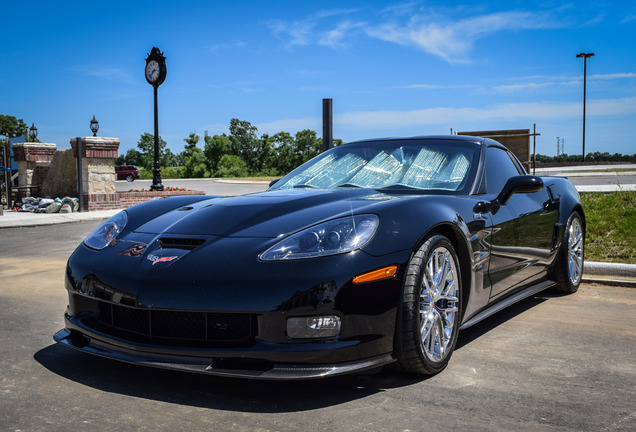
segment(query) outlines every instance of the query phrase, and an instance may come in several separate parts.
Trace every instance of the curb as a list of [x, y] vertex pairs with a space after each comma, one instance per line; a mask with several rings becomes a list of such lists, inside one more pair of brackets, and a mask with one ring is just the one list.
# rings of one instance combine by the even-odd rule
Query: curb
[[618, 277], [631, 278], [636, 280], [636, 265], [632, 264], [613, 263], [593, 262], [586, 261], [584, 264], [584, 274], [597, 276], [610, 275]]
[[584, 264], [584, 269], [582, 281], [590, 283], [598, 283], [606, 285], [629, 287], [636, 288], [636, 265], [632, 264], [613, 263], [593, 262], [586, 261]]

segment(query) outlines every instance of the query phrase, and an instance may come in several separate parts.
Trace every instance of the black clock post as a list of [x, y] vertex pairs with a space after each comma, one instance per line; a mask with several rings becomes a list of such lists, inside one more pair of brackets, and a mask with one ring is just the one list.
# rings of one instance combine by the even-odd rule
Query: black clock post
[[161, 170], [159, 160], [159, 138], [158, 115], [158, 88], [165, 80], [167, 73], [165, 57], [161, 51], [157, 47], [153, 47], [146, 60], [145, 76], [148, 83], [152, 85], [154, 90], [154, 162], [152, 190], [161, 191], [164, 189], [161, 178]]

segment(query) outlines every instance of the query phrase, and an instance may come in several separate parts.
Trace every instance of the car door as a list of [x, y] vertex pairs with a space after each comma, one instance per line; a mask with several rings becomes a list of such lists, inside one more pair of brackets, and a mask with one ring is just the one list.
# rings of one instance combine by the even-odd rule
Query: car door
[[[558, 213], [546, 188], [538, 192], [514, 194], [507, 203], [491, 214], [491, 219], [493, 230], [489, 241], [491, 250], [488, 274], [491, 286], [491, 299], [497, 299], [512, 290], [532, 284], [546, 274], [553, 247], [554, 228], [558, 218]], [[497, 147], [488, 147], [486, 155], [486, 189], [490, 200], [494, 200], [501, 191], [510, 177], [525, 174], [507, 151]]]

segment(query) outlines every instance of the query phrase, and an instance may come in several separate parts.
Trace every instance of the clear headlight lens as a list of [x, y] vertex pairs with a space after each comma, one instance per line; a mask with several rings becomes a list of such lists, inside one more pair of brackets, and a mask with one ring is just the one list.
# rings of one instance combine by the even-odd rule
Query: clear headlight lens
[[124, 228], [127, 222], [127, 214], [125, 211], [121, 211], [100, 225], [88, 235], [84, 241], [84, 244], [92, 249], [101, 250], [108, 246], [115, 240], [117, 236]]
[[376, 215], [367, 214], [346, 217], [323, 223], [303, 230], [286, 238], [269, 249], [260, 256], [260, 260], [284, 260], [310, 258], [345, 253], [360, 248], [369, 242], [377, 230], [379, 219]]

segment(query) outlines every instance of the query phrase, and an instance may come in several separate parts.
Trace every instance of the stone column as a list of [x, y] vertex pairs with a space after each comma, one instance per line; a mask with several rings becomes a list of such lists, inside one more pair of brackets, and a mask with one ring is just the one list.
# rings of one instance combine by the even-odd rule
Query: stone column
[[118, 149], [120, 142], [118, 138], [104, 137], [81, 137], [70, 139], [73, 155], [77, 158], [77, 144], [78, 138], [81, 144], [82, 166], [82, 172], [78, 174], [81, 176], [83, 193], [84, 209], [89, 211], [94, 210], [114, 209], [121, 208], [119, 195], [115, 191], [115, 184], [116, 176], [114, 168], [114, 162], [118, 155]]
[[18, 200], [25, 196], [38, 195], [40, 186], [41, 187], [57, 148], [56, 144], [52, 143], [44, 143], [27, 142], [23, 143], [13, 143], [14, 158], [18, 166], [18, 191], [17, 196]]

